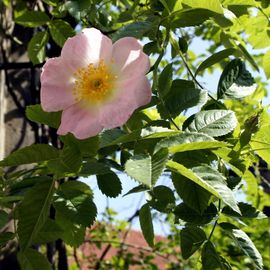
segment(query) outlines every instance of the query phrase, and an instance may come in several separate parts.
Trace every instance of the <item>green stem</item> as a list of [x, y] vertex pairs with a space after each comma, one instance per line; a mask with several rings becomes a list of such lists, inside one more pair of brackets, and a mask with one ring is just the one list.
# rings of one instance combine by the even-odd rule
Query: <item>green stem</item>
[[158, 86], [157, 88], [158, 76], [158, 67], [163, 57], [167, 46], [168, 46], [170, 35], [170, 30], [168, 27], [166, 30], [166, 35], [164, 41], [162, 45], [162, 49], [160, 54], [155, 63], [153, 67], [154, 67], [153, 72], [153, 82], [152, 89], [153, 91], [157, 90], [158, 95], [162, 105], [168, 116], [170, 122], [174, 125], [177, 130], [180, 130], [176, 123], [174, 121], [170, 113], [167, 109], [164, 101], [161, 94], [160, 94]]
[[[184, 65], [186, 68], [194, 83], [198, 85], [201, 89], [205, 89], [204, 88], [198, 81], [193, 73], [186, 60], [182, 52], [179, 47], [179, 46], [176, 42], [172, 36], [169, 38], [171, 39], [171, 43], [174, 48], [177, 52], [182, 60], [184, 64]], [[208, 95], [214, 102], [218, 102], [217, 101], [212, 95], [208, 93]]]
[[[214, 232], [217, 225], [218, 219], [220, 217], [216, 217], [218, 218], [216, 219], [214, 225], [208, 238], [208, 240], [209, 242]], [[221, 201], [219, 198], [218, 212], [220, 212], [221, 206]]]

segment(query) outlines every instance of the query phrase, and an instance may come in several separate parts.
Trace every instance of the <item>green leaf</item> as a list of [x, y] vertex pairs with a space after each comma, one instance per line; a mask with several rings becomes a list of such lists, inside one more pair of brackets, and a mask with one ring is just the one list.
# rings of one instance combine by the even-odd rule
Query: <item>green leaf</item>
[[231, 156], [232, 149], [227, 147], [222, 147], [224, 148], [214, 149], [211, 151], [219, 157], [223, 159], [226, 163], [230, 165], [230, 167], [237, 175], [242, 176], [244, 172], [245, 173], [247, 166], [249, 166], [249, 162], [246, 160], [244, 160], [239, 157], [236, 158]]
[[220, 62], [224, 59], [231, 55], [233, 55], [237, 50], [234, 48], [228, 48], [213, 54], [210, 56], [200, 64], [195, 73], [195, 75], [196, 75], [202, 71], [210, 67], [215, 64], [219, 63]]
[[85, 163], [84, 164], [83, 162], [82, 167], [79, 173], [79, 176], [88, 177], [86, 176], [95, 175], [106, 174], [111, 173], [110, 167], [107, 165], [103, 163], [94, 161], [90, 161]]
[[125, 166], [125, 170], [128, 175], [132, 177], [136, 180], [145, 185], [149, 187], [153, 186], [155, 184], [159, 177], [162, 173], [167, 161], [168, 156], [168, 152], [167, 149], [161, 149], [152, 156], [148, 155], [136, 155], [131, 158], [126, 162]]
[[180, 234], [181, 240], [181, 253], [184, 259], [188, 259], [189, 257], [197, 251], [206, 239], [206, 236], [204, 231], [198, 227], [193, 226], [189, 226], [181, 230]]
[[204, 244], [202, 251], [202, 262], [203, 270], [210, 270], [208, 269], [214, 270], [218, 269], [223, 270], [228, 270], [232, 268], [223, 260], [223, 259], [217, 252], [212, 242], [208, 241]]
[[187, 178], [203, 188], [204, 189], [216, 196], [218, 198], [220, 198], [220, 194], [210, 185], [202, 179], [191, 170], [178, 163], [171, 160], [170, 159], [167, 163], [167, 168], [173, 172], [175, 172]]
[[207, 9], [216, 13], [223, 14], [224, 12], [219, 0], [183, 0], [182, 3], [184, 5], [186, 5], [193, 8], [198, 8]]
[[269, 50], [265, 53], [264, 53], [262, 65], [266, 76], [269, 80], [270, 76], [270, 50]]
[[61, 237], [65, 242], [67, 244], [74, 247], [78, 247], [84, 242], [85, 238], [85, 226], [76, 223], [69, 219], [69, 216], [65, 215], [65, 213], [62, 214], [60, 211], [56, 211], [56, 215], [55, 219], [57, 224], [61, 229], [62, 230]]
[[174, 155], [174, 161], [179, 163], [183, 165], [188, 168], [191, 168], [197, 166], [201, 166], [202, 164], [206, 164], [211, 165], [216, 159], [216, 157], [211, 151], [207, 150], [197, 150], [193, 151], [179, 152]]
[[41, 0], [44, 2], [48, 4], [53, 6], [57, 6], [57, 2], [58, 4], [59, 0]]
[[100, 148], [106, 147], [119, 144], [130, 142], [134, 141], [140, 138], [141, 130], [136, 130], [129, 134], [126, 133], [119, 129], [110, 129], [112, 130], [107, 130], [102, 133], [100, 137]]
[[169, 188], [165, 186], [161, 185], [154, 187], [149, 193], [151, 197], [152, 197], [150, 201], [148, 202], [151, 207], [159, 211], [160, 212], [165, 212], [163, 213], [170, 212], [171, 212], [172, 207], [174, 207], [175, 203], [175, 199], [173, 191]]
[[195, 211], [198, 213], [196, 215], [203, 213], [208, 206], [211, 197], [211, 193], [210, 193], [199, 185], [195, 183], [187, 178], [182, 176], [182, 175], [176, 173], [172, 173], [172, 181], [176, 191], [180, 197], [185, 203], [187, 205]]
[[74, 173], [70, 172], [69, 168], [66, 167], [63, 162], [60, 158], [56, 159], [50, 160], [46, 163], [48, 170], [49, 168], [49, 173], [55, 174], [54, 175], [58, 178], [62, 178], [70, 176], [74, 176]]
[[68, 22], [61, 20], [54, 20], [49, 23], [49, 30], [52, 37], [56, 44], [60, 46], [61, 47], [63, 47], [64, 44], [67, 39], [75, 35], [75, 32]]
[[238, 229], [238, 227], [231, 223], [227, 222], [222, 222], [217, 224], [223, 229], [227, 231], [229, 231], [233, 229]]
[[247, 256], [249, 256], [253, 261], [254, 262], [258, 269], [263, 269], [263, 261], [261, 256], [259, 252], [251, 240], [246, 233], [239, 229], [233, 229], [232, 232], [232, 236], [235, 241]]
[[70, 1], [66, 1], [64, 5], [65, 9], [74, 17], [79, 21], [80, 20], [87, 15], [87, 12], [91, 9], [92, 5], [92, 1], [90, 0], [82, 0], [78, 1], [76, 0], [72, 0]]
[[192, 151], [204, 149], [213, 149], [222, 147], [226, 147], [227, 144], [224, 142], [217, 141], [212, 138], [212, 137], [202, 133], [192, 132], [183, 132], [181, 133], [173, 136], [169, 136], [163, 139], [159, 142], [157, 144], [155, 148], [156, 152], [157, 151], [162, 148], [168, 148], [169, 152], [171, 153], [175, 153], [188, 151]]
[[31, 105], [27, 106], [26, 111], [26, 115], [28, 119], [34, 122], [47, 125], [54, 128], [58, 128], [60, 124], [61, 114], [60, 112], [44, 112], [39, 104], [36, 105]]
[[27, 51], [28, 49], [28, 55], [30, 59], [34, 65], [44, 62], [46, 54], [45, 55], [46, 44], [48, 43], [49, 37], [47, 30], [42, 32], [38, 32], [33, 36], [28, 44]]
[[223, 3], [223, 5], [237, 5], [252, 6], [256, 6], [256, 1], [254, 0], [224, 0]]
[[22, 252], [22, 251], [19, 252], [17, 256], [21, 267], [21, 270], [51, 270], [52, 268], [50, 264], [44, 256], [36, 250], [32, 249], [29, 248]]
[[238, 49], [240, 49], [242, 54], [249, 62], [257, 72], [260, 72], [260, 70], [255, 60], [254, 59], [255, 54], [254, 56], [251, 56], [247, 49], [240, 43], [238, 45]]
[[9, 195], [18, 195], [24, 193], [24, 191], [29, 189], [33, 187], [41, 178], [38, 176], [34, 177], [26, 177], [22, 179], [11, 184], [9, 188]]
[[241, 215], [233, 210], [227, 206], [226, 206], [222, 209], [222, 213], [232, 217], [245, 218], [253, 218], [260, 219], [267, 218], [267, 216], [257, 209], [251, 205], [243, 202], [239, 202], [238, 206], [241, 212]]
[[149, 188], [144, 185], [141, 185], [137, 186], [128, 191], [127, 193], [123, 195], [123, 197], [128, 195], [131, 194], [142, 192], [149, 190]]
[[176, 28], [192, 26], [196, 26], [201, 24], [203, 23], [211, 17], [217, 14], [209, 10], [201, 8], [191, 8], [189, 9], [182, 9], [178, 11], [173, 12], [170, 17], [171, 17], [170, 20], [172, 29]]
[[246, 70], [245, 64], [239, 59], [235, 59], [228, 63], [225, 67], [221, 75], [218, 85], [218, 91], [217, 93], [218, 99], [240, 99], [247, 96], [251, 95], [255, 91], [257, 86], [252, 76], [248, 70]]
[[237, 125], [237, 120], [234, 112], [229, 110], [210, 110], [208, 111], [201, 111], [194, 115], [193, 118], [186, 128], [185, 131], [194, 132], [199, 132], [204, 133], [210, 136], [217, 137], [225, 135], [231, 132]]
[[256, 154], [269, 164], [270, 164], [270, 150], [269, 152], [270, 146], [270, 136], [269, 138], [270, 130], [270, 117], [267, 111], [265, 109], [260, 115], [259, 121], [260, 125], [260, 127], [256, 133], [251, 137], [250, 145], [252, 150], [256, 152]]
[[68, 172], [78, 172], [81, 166], [82, 160], [80, 149], [76, 143], [74, 142], [69, 141], [69, 143], [65, 144], [63, 149], [60, 155], [60, 158], [62, 162], [66, 169], [65, 171]]
[[28, 11], [28, 10], [26, 11], [15, 18], [15, 22], [23, 26], [30, 27], [36, 27], [41, 26], [45, 24], [51, 20], [45, 12], [37, 11]]
[[8, 242], [9, 241], [13, 239], [14, 239], [15, 235], [14, 233], [10, 232], [4, 232], [0, 233], [0, 246], [1, 248], [5, 246]]
[[64, 218], [69, 220], [74, 223], [87, 227], [93, 224], [96, 217], [97, 211], [96, 207], [92, 199], [93, 196], [90, 187], [82, 182], [78, 181], [69, 181], [62, 184], [58, 190], [56, 195], [53, 204], [56, 210], [61, 213]]
[[52, 242], [60, 238], [63, 232], [63, 231], [59, 225], [54, 221], [56, 220], [48, 219], [46, 221], [37, 234], [33, 239], [33, 243], [38, 244], [43, 244], [47, 243]]
[[151, 126], [146, 128], [145, 128], [141, 130], [141, 136], [142, 136], [141, 140], [149, 139], [153, 139], [162, 138], [178, 134], [181, 132], [177, 130], [171, 130], [167, 128], [153, 126], [152, 128]]
[[53, 178], [47, 177], [39, 181], [38, 181], [36, 185], [28, 192], [26, 194], [18, 209], [18, 231], [20, 247], [22, 251], [23, 251], [32, 244], [34, 239], [46, 221], [48, 216], [54, 190], [54, 183]]
[[236, 212], [240, 213], [237, 203], [235, 199], [231, 190], [227, 186], [225, 177], [220, 173], [216, 170], [206, 165], [195, 167], [191, 170], [176, 162], [170, 160], [167, 163], [167, 167], [172, 171], [178, 173], [191, 180], [197, 184], [217, 197], [221, 199]]
[[195, 167], [191, 170], [207, 183], [213, 187], [219, 194], [224, 203], [231, 207], [232, 209], [238, 213], [241, 213], [233, 194], [233, 192], [229, 189], [227, 185], [226, 178], [219, 172], [211, 167], [207, 165], [206, 165]]
[[153, 226], [151, 213], [149, 205], [146, 202], [141, 208], [139, 212], [139, 218], [140, 224], [144, 237], [147, 242], [149, 246], [153, 247], [154, 245], [154, 230]]
[[36, 163], [49, 160], [58, 158], [59, 154], [59, 151], [55, 148], [49, 145], [43, 144], [33, 144], [33, 145], [22, 148], [16, 151], [11, 153], [10, 155], [1, 161], [0, 162], [0, 166], [19, 166], [17, 165]]
[[63, 144], [71, 145], [69, 144], [74, 144], [76, 145], [83, 156], [94, 156], [97, 154], [99, 147], [99, 138], [98, 136], [92, 137], [86, 139], [80, 140], [76, 138], [70, 133], [67, 135], [63, 136], [62, 135], [60, 139], [65, 143]]
[[3, 196], [5, 197], [0, 197], [0, 205], [4, 207], [7, 205], [5, 204], [16, 203], [22, 200], [23, 198], [23, 196]]
[[121, 194], [122, 190], [122, 185], [120, 180], [118, 176], [113, 172], [106, 174], [97, 175], [97, 182], [98, 186], [102, 193], [106, 195], [108, 197], [114, 198]]
[[186, 53], [188, 50], [188, 46], [187, 39], [184, 37], [179, 37], [178, 42], [179, 48], [182, 53]]
[[113, 42], [114, 42], [124, 37], [134, 37], [138, 39], [140, 39], [149, 31], [153, 29], [154, 24], [153, 22], [145, 21], [137, 21], [139, 22], [134, 22], [126, 25], [121, 28], [115, 33], [112, 36], [112, 38]]
[[[177, 117], [182, 111], [186, 110], [195, 106], [203, 106], [206, 102], [208, 97], [208, 93], [206, 90], [194, 88], [179, 88], [177, 84], [173, 83], [170, 91], [165, 100], [165, 105], [170, 114], [173, 118]], [[163, 112], [162, 115], [164, 115], [165, 116]]]
[[163, 97], [167, 95], [171, 88], [172, 82], [172, 78], [173, 72], [172, 63], [170, 63], [164, 68], [160, 75], [158, 80], [158, 84], [159, 94]]
[[9, 220], [9, 217], [8, 212], [7, 214], [4, 210], [0, 210], [0, 229], [1, 229], [7, 224]]
[[171, 116], [174, 117], [178, 116], [181, 112], [192, 107], [197, 106], [202, 106], [207, 100], [207, 90], [196, 89], [192, 81], [182, 80], [177, 79], [172, 82], [171, 88], [169, 92], [166, 96], [164, 100], [165, 106], [167, 110], [166, 111], [164, 111], [163, 105], [158, 105], [158, 110], [162, 117], [165, 118], [169, 117], [167, 111], [168, 111]]
[[217, 209], [214, 204], [210, 204], [203, 212], [199, 214], [198, 212], [191, 208], [186, 204], [184, 203], [180, 203], [182, 204], [177, 205], [174, 211], [175, 216], [180, 219], [191, 224], [197, 225], [201, 225], [206, 224], [210, 222], [216, 217], [217, 213]]

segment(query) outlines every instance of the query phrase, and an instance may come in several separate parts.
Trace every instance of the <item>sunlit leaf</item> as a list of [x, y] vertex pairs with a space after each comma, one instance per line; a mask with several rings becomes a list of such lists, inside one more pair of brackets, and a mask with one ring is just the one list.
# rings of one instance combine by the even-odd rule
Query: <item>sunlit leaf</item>
[[158, 143], [157, 144], [155, 150], [157, 151], [162, 148], [168, 148], [169, 152], [172, 153], [182, 152], [189, 151], [193, 151], [203, 149], [213, 149], [223, 147], [225, 147], [227, 143], [214, 140], [212, 137], [202, 133], [196, 132], [183, 132], [183, 133], [175, 135], [176, 136], [170, 136], [163, 139]]
[[257, 86], [250, 72], [246, 68], [244, 63], [239, 59], [233, 59], [230, 63], [226, 65], [222, 74], [221, 75], [218, 86], [218, 99], [239, 99], [251, 95], [255, 91]]
[[270, 50], [266, 52], [263, 57], [263, 68], [268, 79], [270, 76]]
[[204, 133], [210, 136], [217, 137], [225, 135], [232, 131], [236, 126], [237, 124], [237, 120], [234, 112], [229, 110], [210, 110], [208, 111], [201, 111], [193, 116], [193, 117], [189, 123], [188, 121], [188, 125], [185, 130], [186, 131], [195, 132], [199, 132]]
[[167, 163], [167, 167], [172, 171], [178, 173], [183, 176], [189, 179], [211, 193], [217, 197], [221, 199], [235, 211], [241, 213], [237, 205], [236, 200], [231, 190], [227, 186], [225, 177], [220, 173], [209, 166], [205, 165], [192, 168], [192, 170], [187, 168], [180, 164], [176, 162], [169, 160]]
[[219, 0], [183, 0], [182, 3], [184, 5], [186, 5], [193, 8], [200, 8], [207, 9], [216, 13], [224, 14], [223, 13], [223, 9], [221, 5]]
[[32, 38], [28, 44], [28, 49], [27, 47], [28, 53], [28, 55], [33, 64], [39, 64], [43, 62], [44, 62], [46, 54], [45, 53], [46, 45], [49, 39], [49, 36], [47, 31], [42, 31], [44, 32], [37, 32]]
[[232, 235], [234, 239], [238, 244], [245, 254], [251, 258], [254, 262], [256, 265], [258, 269], [263, 269], [263, 263], [262, 258], [259, 252], [251, 240], [246, 233], [241, 230], [237, 229], [233, 229], [232, 231]]
[[114, 42], [121, 38], [126, 37], [134, 37], [139, 39], [143, 37], [145, 33], [149, 31], [153, 28], [154, 24], [153, 22], [147, 21], [137, 21], [139, 22], [134, 22], [126, 25], [121, 28], [115, 33], [113, 34], [112, 39]]
[[136, 155], [131, 158], [126, 162], [125, 166], [125, 170], [127, 174], [135, 179], [141, 183], [149, 187], [155, 184], [155, 183], [161, 174], [166, 164], [168, 156], [168, 152], [167, 149], [161, 149], [152, 156], [148, 155]]
[[235, 48], [229, 48], [218, 52], [211, 55], [205, 60], [200, 64], [195, 73], [196, 74], [197, 74], [206, 69], [217, 63], [218, 63], [224, 59], [231, 55], [238, 50], [234, 49]]
[[74, 36], [75, 33], [73, 29], [68, 22], [61, 20], [51, 20], [49, 24], [49, 30], [52, 37], [56, 44], [57, 44], [61, 47], [62, 47], [67, 39], [68, 38]]
[[45, 24], [50, 21], [50, 19], [46, 13], [41, 11], [28, 11], [28, 10], [26, 11], [15, 18], [15, 22], [23, 26], [30, 27], [37, 27]]
[[38, 104], [34, 105], [31, 105], [27, 106], [26, 111], [26, 115], [28, 119], [34, 122], [47, 125], [54, 128], [58, 128], [60, 124], [61, 114], [60, 112], [47, 112], [43, 111], [40, 105]]

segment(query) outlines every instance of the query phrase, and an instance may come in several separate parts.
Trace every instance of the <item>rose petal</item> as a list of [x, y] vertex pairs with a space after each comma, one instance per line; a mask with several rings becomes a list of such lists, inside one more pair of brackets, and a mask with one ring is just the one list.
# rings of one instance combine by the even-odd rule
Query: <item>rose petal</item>
[[121, 77], [125, 78], [129, 78], [134, 76], [145, 75], [149, 71], [150, 65], [149, 58], [142, 50], [143, 48], [139, 41], [134, 38], [130, 37], [127, 37], [117, 40], [113, 45], [112, 57], [114, 62], [114, 65], [119, 72], [122, 73]]
[[102, 59], [106, 62], [110, 62], [112, 53], [112, 41], [98, 30], [93, 28], [83, 29], [83, 32], [67, 40], [64, 45], [61, 52], [61, 56], [68, 67], [70, 69], [74, 72], [79, 68], [85, 67], [91, 63], [97, 63]]
[[141, 76], [129, 79], [124, 81], [119, 84], [119, 91], [117, 97], [111, 102], [107, 104], [104, 104], [100, 110], [100, 121], [102, 125], [106, 128], [112, 128], [120, 126], [127, 122], [127, 121], [135, 110], [139, 107], [148, 104], [151, 100], [151, 88], [149, 82], [145, 76]]
[[60, 57], [56, 58], [52, 58], [48, 60], [43, 67], [41, 75], [41, 105], [44, 111], [59, 111], [64, 109], [70, 106], [76, 102], [72, 93], [73, 84], [71, 74], [63, 67], [63, 63]]
[[81, 139], [85, 139], [89, 137], [92, 137], [98, 134], [103, 128], [99, 122], [98, 109], [94, 110], [85, 109], [78, 103], [77, 103], [63, 111], [60, 125], [57, 132], [60, 135], [64, 135], [69, 132], [73, 134], [76, 138]]

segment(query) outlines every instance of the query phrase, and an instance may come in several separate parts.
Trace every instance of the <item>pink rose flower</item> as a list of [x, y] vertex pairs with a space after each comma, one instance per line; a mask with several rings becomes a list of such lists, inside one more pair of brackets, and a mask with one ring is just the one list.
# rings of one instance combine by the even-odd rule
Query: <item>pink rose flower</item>
[[69, 132], [79, 139], [84, 139], [96, 135], [105, 128], [112, 128], [120, 126], [127, 122], [134, 110], [141, 106], [149, 103], [151, 99], [151, 90], [149, 82], [145, 75], [149, 70], [149, 57], [142, 50], [142, 46], [135, 38], [127, 37], [120, 39], [113, 44], [111, 40], [96, 29], [92, 28], [88, 29], [84, 29], [83, 32], [67, 40], [63, 47], [60, 57], [53, 58], [48, 60], [43, 67], [41, 75], [41, 105], [44, 111], [51, 112], [58, 111], [62, 111], [61, 123], [57, 132], [60, 135], [64, 135]]

